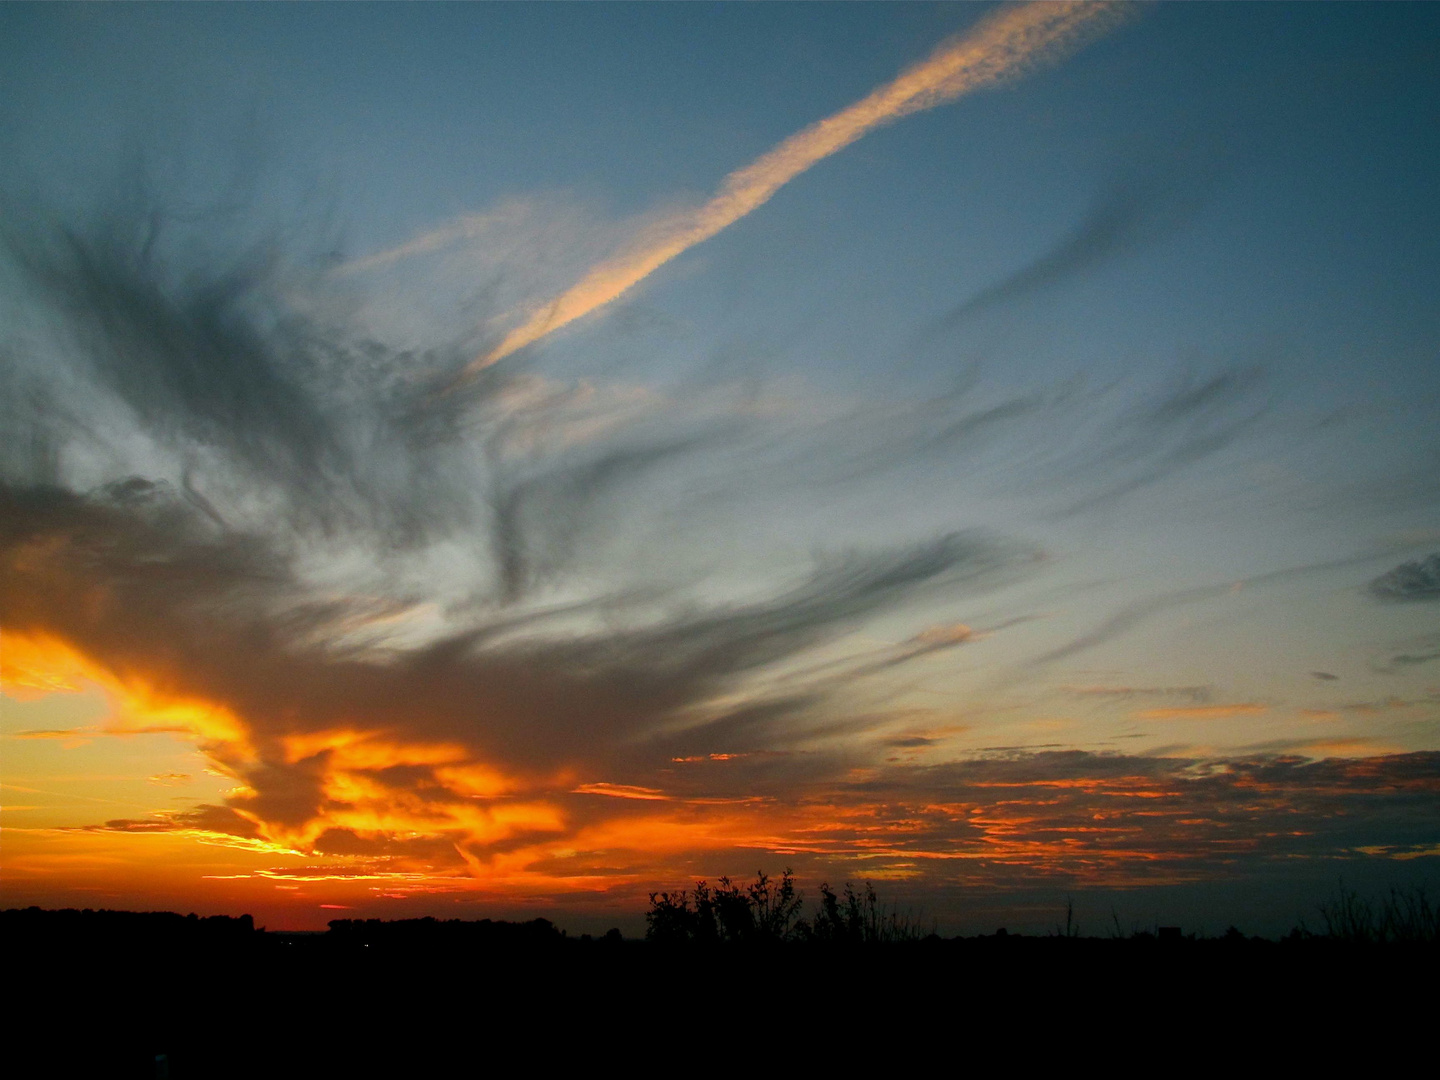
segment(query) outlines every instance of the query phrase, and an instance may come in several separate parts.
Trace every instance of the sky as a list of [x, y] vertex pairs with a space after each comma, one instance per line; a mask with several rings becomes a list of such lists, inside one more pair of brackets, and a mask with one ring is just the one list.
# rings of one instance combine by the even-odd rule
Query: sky
[[1440, 10], [1428, 5], [863, 4], [1, 6], [0, 25], [0, 899], [7, 905], [246, 911], [273, 928], [320, 928], [333, 917], [548, 917], [575, 930], [640, 929], [649, 892], [792, 867], [802, 889], [863, 880], [946, 933], [1052, 929], [1072, 897], [1087, 932], [1154, 926], [1283, 933], [1335, 890], [1434, 882], [1440, 862], [1440, 236]]

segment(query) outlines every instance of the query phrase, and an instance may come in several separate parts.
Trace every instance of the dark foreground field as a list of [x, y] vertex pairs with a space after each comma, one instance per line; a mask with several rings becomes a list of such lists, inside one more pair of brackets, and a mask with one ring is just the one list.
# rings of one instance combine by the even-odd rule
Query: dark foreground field
[[1128, 1072], [1274, 1067], [1347, 1060], [1380, 1068], [1429, 1043], [1436, 1025], [1437, 950], [1433, 946], [1363, 945], [1298, 935], [1284, 941], [1134, 937], [1122, 939], [996, 936], [857, 945], [673, 946], [611, 938], [568, 938], [543, 919], [530, 923], [352, 923], [323, 934], [266, 933], [239, 919], [29, 909], [1, 914], [7, 987], [5, 1073], [14, 1077], [209, 1077], [332, 1076], [461, 1077], [584, 1070], [675, 1073], [960, 1072], [983, 1065], [1022, 1072], [1071, 1058]]

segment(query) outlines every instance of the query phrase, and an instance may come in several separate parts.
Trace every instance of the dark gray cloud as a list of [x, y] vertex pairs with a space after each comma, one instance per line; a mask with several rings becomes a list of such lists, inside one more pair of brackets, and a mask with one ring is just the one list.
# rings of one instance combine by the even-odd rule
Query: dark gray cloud
[[1372, 596], [1385, 601], [1431, 601], [1440, 600], [1440, 552], [1417, 561], [1404, 563], [1377, 577], [1369, 583], [1368, 589]]
[[209, 804], [201, 804], [188, 810], [166, 812], [142, 819], [111, 819], [101, 825], [83, 827], [83, 831], [154, 832], [167, 832], [191, 829], [218, 832], [244, 839], [255, 839], [259, 834], [254, 822], [237, 813], [231, 807]]
[[[770, 692], [747, 681], [912, 600], [962, 596], [1015, 580], [1035, 564], [1036, 548], [934, 515], [940, 526], [879, 530], [859, 511], [857, 534], [817, 546], [807, 571], [789, 559], [732, 601], [704, 592], [706, 529], [744, 532], [798, 498], [863, 508], [866, 479], [917, 468], [948, 477], [959, 460], [992, 465], [997, 485], [1015, 477], [1010, 450], [1060, 413], [1091, 401], [1073, 387], [987, 399], [966, 385], [917, 403], [866, 402], [816, 423], [683, 386], [642, 392], [542, 374], [518, 356], [456, 387], [454, 376], [475, 355], [468, 339], [423, 348], [379, 341], [359, 326], [317, 259], [208, 216], [110, 210], [85, 227], [35, 214], [3, 235], [26, 319], [0, 352], [7, 424], [0, 436], [0, 618], [8, 629], [56, 635], [120, 678], [215, 704], [240, 720], [248, 745], [213, 737], [205, 748], [250, 788], [234, 804], [271, 825], [297, 830], [327, 805], [334, 746], [296, 758], [295, 737], [358, 728], [396, 743], [452, 744], [508, 773], [553, 775], [558, 768], [640, 785], [672, 758], [747, 753], [756, 768], [821, 777], [844, 765], [822, 751], [780, 759], [763, 754], [825, 744], [887, 723], [845, 706], [844, 689], [858, 679], [964, 643], [968, 634], [923, 634], [880, 656]], [[1077, 489], [1087, 468], [1148, 482], [1225, 443], [1248, 384], [1226, 374], [1166, 394], [1066, 452], [1032, 454], [1026, 469]], [[433, 790], [435, 770], [398, 759], [376, 781], [399, 790]], [[425, 633], [396, 645], [383, 628], [427, 608], [440, 614]]]
[[[7, 579], [0, 615], [7, 629], [59, 635], [118, 674], [223, 706], [244, 720], [258, 756], [252, 759], [217, 745], [210, 749], [254, 791], [242, 799], [246, 811], [276, 825], [299, 828], [325, 805], [326, 752], [293, 761], [284, 748], [285, 738], [361, 726], [403, 740], [458, 743], [478, 758], [525, 771], [567, 766], [602, 775], [620, 773], [687, 753], [771, 748], [798, 738], [833, 738], [848, 731], [844, 724], [822, 724], [812, 715], [821, 698], [811, 693], [723, 708], [707, 704], [753, 669], [791, 657], [899, 601], [914, 590], [973, 586], [1009, 565], [1011, 549], [990, 539], [955, 535], [897, 550], [830, 556], [791, 589], [750, 604], [683, 609], [651, 623], [541, 640], [495, 641], [480, 630], [461, 631], [391, 658], [349, 656], [303, 642], [295, 627], [327, 620], [343, 625], [351, 613], [340, 604], [324, 612], [276, 613], [277, 602], [298, 588], [286, 554], [260, 539], [223, 530], [172, 491], [138, 482], [84, 496], [53, 490], [0, 488], [0, 557]], [[405, 787], [406, 777], [380, 777]]]
[[940, 741], [940, 738], [920, 735], [894, 737], [883, 742], [885, 746], [898, 749], [911, 749], [926, 748]]
[[1214, 688], [1208, 685], [1161, 687], [1098, 684], [1085, 686], [1068, 686], [1061, 688], [1066, 692], [1084, 698], [1119, 699], [1126, 700], [1136, 698], [1180, 698], [1198, 704], [1206, 703], [1213, 699]]
[[8, 228], [3, 239], [55, 331], [51, 344], [63, 355], [74, 376], [129, 413], [135, 425], [173, 450], [214, 449], [236, 462], [316, 498], [324, 495], [351, 469], [336, 429], [336, 418], [323, 409], [312, 385], [334, 358], [306, 320], [286, 316], [275, 306], [276, 267], [257, 250], [220, 267], [208, 262], [202, 276], [166, 259], [157, 218], [134, 223], [111, 215], [104, 226], [86, 230], [57, 225], [47, 230]]
[[519, 599], [537, 584], [549, 583], [569, 564], [586, 518], [596, 513], [620, 486], [642, 481], [646, 475], [716, 441], [702, 434], [688, 437], [604, 449], [536, 469], [512, 471], [502, 467], [495, 470], [490, 498], [492, 546], [499, 573], [501, 598], [511, 601]]

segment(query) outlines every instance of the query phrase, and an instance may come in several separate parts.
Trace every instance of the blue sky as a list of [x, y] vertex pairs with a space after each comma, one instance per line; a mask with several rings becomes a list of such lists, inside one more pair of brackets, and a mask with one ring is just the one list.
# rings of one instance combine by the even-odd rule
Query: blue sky
[[[1440, 90], [1435, 9], [1417, 5], [1139, 5], [1011, 78], [870, 130], [610, 301], [473, 374], [515, 327], [712, 197], [729, 175], [997, 16], [989, 5], [28, 6], [0, 7], [0, 190], [5, 206], [6, 489], [18, 510], [6, 557], [17, 585], [3, 621], [83, 693], [5, 699], [11, 780], [73, 773], [77, 793], [126, 782], [140, 739], [169, 781], [125, 794], [150, 833], [225, 835], [341, 867], [373, 903], [381, 856], [410, 859], [447, 898], [538, 896], [572, 906], [582, 877], [621, 906], [657, 875], [746, 873], [757, 849], [816, 873], [888, 876], [961, 924], [955, 880], [934, 869], [969, 842], [940, 828], [928, 854], [805, 846], [845, 783], [911, 789], [1002, 759], [1033, 783], [1065, 753], [1151, 777], [1263, 767], [1421, 768], [1423, 797], [1361, 836], [1317, 846], [1307, 890], [1339, 859], [1362, 859], [1375, 880], [1434, 856], [1440, 661], [1437, 472]], [[58, 516], [153, 565], [199, 567], [177, 587], [84, 560], [37, 572], [34, 551]], [[994, 870], [1012, 890], [1142, 888], [1125, 859], [1075, 864], [1059, 848]], [[740, 818], [704, 838], [704, 807], [760, 793], [796, 831], [761, 838]], [[94, 817], [38, 798], [31, 827], [40, 867]], [[425, 670], [447, 691], [423, 708], [360, 709], [342, 687], [377, 679], [401, 703]], [[131, 588], [142, 612], [130, 630], [47, 603]], [[275, 686], [249, 686], [220, 653], [241, 638], [267, 642]], [[483, 828], [454, 808], [469, 795], [455, 768], [504, 775]], [[208, 702], [226, 721], [164, 718], [158, 699]], [[63, 764], [124, 743], [126, 765], [112, 774]], [[731, 777], [679, 775], [700, 759], [736, 763]], [[176, 653], [177, 626], [216, 649]], [[671, 817], [610, 818], [653, 803]]]

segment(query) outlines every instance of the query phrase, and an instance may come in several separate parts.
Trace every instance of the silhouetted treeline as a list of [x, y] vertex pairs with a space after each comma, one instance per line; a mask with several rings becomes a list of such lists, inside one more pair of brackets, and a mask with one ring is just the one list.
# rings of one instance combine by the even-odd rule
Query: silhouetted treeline
[[[1310, 1030], [1325, 1011], [1343, 1005], [1344, 1024], [1324, 1034], [1328, 1062], [1353, 1031], [1427, 1031], [1435, 1009], [1436, 913], [1421, 889], [1370, 902], [1346, 890], [1323, 906], [1314, 929], [1300, 927], [1280, 941], [1247, 937], [1237, 929], [1212, 939], [1179, 930], [1084, 936], [1072, 918], [1045, 934], [994, 933], [947, 940], [892, 912], [869, 886], [823, 890], [810, 911], [787, 875], [654, 895], [647, 941], [569, 935], [547, 920], [337, 920], [323, 933], [265, 932], [249, 919], [132, 912], [12, 910], [0, 913], [0, 932], [13, 1003], [7, 1013], [7, 1076], [190, 1077], [470, 1076], [506, 1067], [496, 1048], [524, 1047], [527, 1070], [592, 1067], [601, 1054], [641, 1066], [663, 1066], [701, 1049], [750, 1056], [802, 1051], [807, 1061], [856, 1066], [873, 1050], [900, 1068], [905, 1045], [942, 1039], [960, 1023], [994, 1045], [1031, 1048], [1035, 1027], [1079, 1047], [1097, 1031], [1124, 1032], [1112, 1052], [1172, 1051], [1177, 1031], [1270, 1033]], [[1293, 1070], [1306, 1051], [1291, 1042], [1283, 1065]], [[1386, 1063], [1367, 1042], [1370, 1066]]]
[[[257, 930], [251, 915], [230, 916], [82, 909], [49, 910], [31, 907], [0, 911], [0, 934], [12, 955], [30, 948], [213, 948], [299, 946], [331, 950], [378, 947], [387, 952], [546, 950], [593, 943], [589, 935], [573, 937], [545, 917], [524, 921], [440, 919], [335, 919], [324, 933]], [[722, 876], [714, 886], [700, 879], [691, 890], [650, 893], [646, 940], [661, 945], [711, 944], [908, 945], [927, 947], [987, 942], [991, 935], [943, 940], [916, 917], [880, 901], [872, 884], [845, 884], [839, 892], [822, 883], [816, 911], [806, 918], [803, 897], [787, 869], [777, 881], [762, 872], [745, 885]], [[1122, 933], [1117, 925], [1098, 936], [1083, 936], [1070, 908], [1051, 933], [1025, 939], [1105, 942], [1274, 945], [1440, 947], [1440, 910], [1423, 887], [1395, 888], [1374, 899], [1341, 886], [1331, 898], [1317, 906], [1314, 926], [1303, 921], [1277, 942], [1248, 936], [1233, 926], [1221, 937], [1211, 938], [1166, 927]], [[618, 929], [612, 929], [595, 942], [627, 945]], [[1013, 943], [1024, 936], [1001, 931], [993, 937]]]
[[388, 948], [519, 948], [540, 949], [557, 947], [567, 940], [567, 936], [548, 919], [538, 918], [525, 922], [482, 920], [437, 920], [432, 917], [397, 920], [370, 919], [366, 920], [341, 919], [330, 921], [328, 935], [332, 942], [344, 946], [378, 946]]
[[247, 914], [238, 917], [183, 915], [172, 912], [137, 912], [118, 910], [67, 909], [53, 910], [31, 908], [0, 911], [0, 933], [12, 947], [37, 939], [91, 944], [138, 942], [149, 944], [170, 943], [199, 944], [248, 941], [256, 932], [252, 916]]
[[[51, 910], [32, 907], [0, 911], [0, 932], [12, 950], [42, 944], [46, 947], [195, 947], [286, 944], [325, 942], [327, 946], [429, 949], [483, 948], [532, 949], [560, 946], [572, 939], [544, 917], [524, 922], [422, 918], [398, 920], [332, 920], [327, 934], [256, 930], [252, 915], [203, 917], [166, 912], [138, 912], [103, 909], [73, 909]], [[619, 940], [618, 928], [601, 940]], [[573, 940], [589, 942], [588, 935]]]

